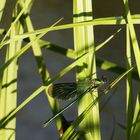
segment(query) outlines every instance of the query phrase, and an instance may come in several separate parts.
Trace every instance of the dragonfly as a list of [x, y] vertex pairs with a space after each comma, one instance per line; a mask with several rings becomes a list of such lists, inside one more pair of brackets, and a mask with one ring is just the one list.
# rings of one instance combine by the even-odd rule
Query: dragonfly
[[[48, 94], [52, 97], [56, 99], [67, 100], [71, 99], [75, 97], [75, 99], [69, 104], [61, 110], [55, 115], [44, 123], [43, 127], [46, 127], [48, 124], [49, 123], [61, 114], [66, 110], [80, 99], [87, 93], [91, 93], [92, 92], [96, 89], [97, 89], [106, 83], [107, 79], [106, 78], [102, 76], [102, 78], [100, 79], [93, 79], [88, 81], [82, 82], [78, 84], [74, 82], [72, 83], [57, 83], [53, 85], [50, 85], [48, 89]], [[80, 93], [80, 94], [77, 93], [81, 92]]]

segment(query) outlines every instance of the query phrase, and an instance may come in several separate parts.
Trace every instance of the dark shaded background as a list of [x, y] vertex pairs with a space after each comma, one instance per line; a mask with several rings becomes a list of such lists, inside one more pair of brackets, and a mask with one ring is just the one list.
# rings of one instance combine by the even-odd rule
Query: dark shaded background
[[[42, 128], [43, 122], [50, 118], [52, 114], [49, 106], [48, 102], [44, 93], [42, 93], [26, 106], [23, 110], [18, 113], [17, 118], [17, 140], [57, 140], [58, 136], [55, 124], [50, 124], [48, 128]], [[34, 25], [35, 29], [45, 28], [50, 26], [59, 19], [65, 17], [61, 24], [72, 23], [72, 1], [60, 0], [36, 0], [33, 6], [31, 13], [31, 18]], [[25, 100], [34, 91], [42, 85], [41, 79], [38, 74], [37, 67], [35, 60], [32, 53], [31, 49], [20, 58], [19, 65], [18, 97], [18, 104]], [[125, 85], [125, 81], [123, 81], [115, 94], [110, 102], [109, 102], [101, 113], [101, 124], [102, 140], [107, 140], [110, 138], [114, 123], [113, 120], [113, 115], [121, 123], [125, 124], [125, 93], [124, 89]], [[97, 53], [97, 57], [103, 60], [109, 60], [114, 62], [120, 65], [125, 66], [125, 29], [122, 31], [100, 51]], [[104, 1], [100, 0], [95, 0], [97, 1], [93, 1], [93, 14], [94, 18], [124, 15], [124, 8], [122, 0], [108, 0]], [[46, 62], [46, 66], [49, 70], [52, 77], [73, 61], [71, 60], [48, 50], [42, 49], [44, 57]], [[44, 37], [44, 39], [60, 46], [68, 48], [73, 48], [73, 33], [72, 29], [67, 29], [69, 30], [65, 30], [50, 32]], [[95, 30], [95, 45], [96, 45], [102, 42], [115, 32], [120, 26], [99, 26], [94, 28]], [[6, 3], [6, 7], [1, 26], [8, 29], [10, 25], [11, 19], [12, 9], [14, 5], [14, 1], [10, 0]], [[132, 14], [140, 13], [140, 0], [131, 1], [130, 0], [130, 5]], [[114, 140], [125, 140], [125, 131], [116, 125], [116, 129], [115, 133]], [[69, 82], [74, 81], [75, 77], [74, 70], [55, 82]], [[112, 81], [118, 75], [110, 72], [103, 71], [98, 68], [98, 76], [106, 75], [109, 81]], [[66, 118], [69, 120], [75, 119], [76, 109], [74, 106], [65, 113]], [[137, 89], [137, 84], [134, 80], [135, 84], [135, 89]], [[137, 32], [137, 36], [139, 36], [139, 32]], [[139, 29], [138, 25], [136, 29]]]

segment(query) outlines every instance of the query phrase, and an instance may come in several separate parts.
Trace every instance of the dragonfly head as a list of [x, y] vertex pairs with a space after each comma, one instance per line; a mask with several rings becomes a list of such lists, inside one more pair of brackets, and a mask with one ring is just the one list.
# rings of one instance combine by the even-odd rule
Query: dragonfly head
[[91, 80], [91, 83], [94, 88], [96, 88], [102, 85], [107, 82], [106, 76], [105, 78], [103, 75], [101, 79], [95, 79]]

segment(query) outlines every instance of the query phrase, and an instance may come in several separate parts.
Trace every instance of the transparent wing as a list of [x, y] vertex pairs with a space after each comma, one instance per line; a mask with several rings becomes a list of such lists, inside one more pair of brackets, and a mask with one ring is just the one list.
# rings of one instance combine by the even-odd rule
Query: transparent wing
[[51, 97], [64, 100], [67, 100], [76, 96], [77, 94], [77, 84], [75, 83], [59, 83], [57, 84], [52, 85], [48, 88], [48, 92]]

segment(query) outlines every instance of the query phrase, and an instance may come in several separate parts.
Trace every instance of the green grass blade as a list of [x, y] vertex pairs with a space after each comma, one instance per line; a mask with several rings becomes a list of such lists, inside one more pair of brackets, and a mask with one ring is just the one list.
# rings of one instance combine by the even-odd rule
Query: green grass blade
[[[132, 73], [130, 73], [127, 75], [126, 84], [126, 111], [127, 125], [126, 129], [127, 135], [127, 139], [131, 138], [130, 137], [130, 135], [132, 124], [134, 112], [133, 107], [134, 109], [133, 105], [133, 101], [132, 88]], [[131, 66], [132, 68], [132, 61], [131, 63], [132, 59], [131, 61], [132, 57], [131, 54], [130, 41], [130, 37], [128, 25], [126, 27], [126, 41], [127, 39], [126, 46], [126, 54], [127, 68], [128, 70]]]
[[127, 19], [125, 20], [127, 20], [130, 33], [130, 35], [132, 43], [134, 54], [135, 58], [138, 71], [139, 79], [140, 77], [140, 60], [139, 62], [140, 55], [140, 51], [137, 38], [136, 35], [136, 34], [133, 23], [130, 11], [128, 4], [128, 0], [123, 0], [124, 2], [125, 7], [126, 17]]
[[[95, 25], [93, 26], [106, 25], [111, 25], [122, 24], [126, 24], [126, 22], [124, 18], [123, 19], [123, 16], [121, 20], [125, 22], [121, 23], [120, 24], [120, 19], [117, 17], [112, 17], [109, 19], [113, 21], [109, 21], [107, 17], [107, 19], [103, 18], [102, 20], [102, 18], [91, 20], [93, 21], [89, 21], [78, 23], [76, 23], [61, 25], [50, 28], [46, 28], [37, 30], [32, 32], [21, 34], [14, 36], [14, 38], [10, 39], [5, 41], [0, 44], [0, 49], [5, 45], [10, 43], [12, 40], [16, 40], [15, 41], [20, 39], [24, 39], [29, 37], [33, 35], [37, 35], [42, 33], [43, 32], [61, 30], [68, 29], [80, 26]], [[132, 16], [133, 19], [132, 20], [134, 24], [139, 24], [140, 22], [140, 15], [136, 15]]]
[[4, 9], [6, 1], [7, 0], [1, 0], [0, 3], [0, 21], [1, 21]]

